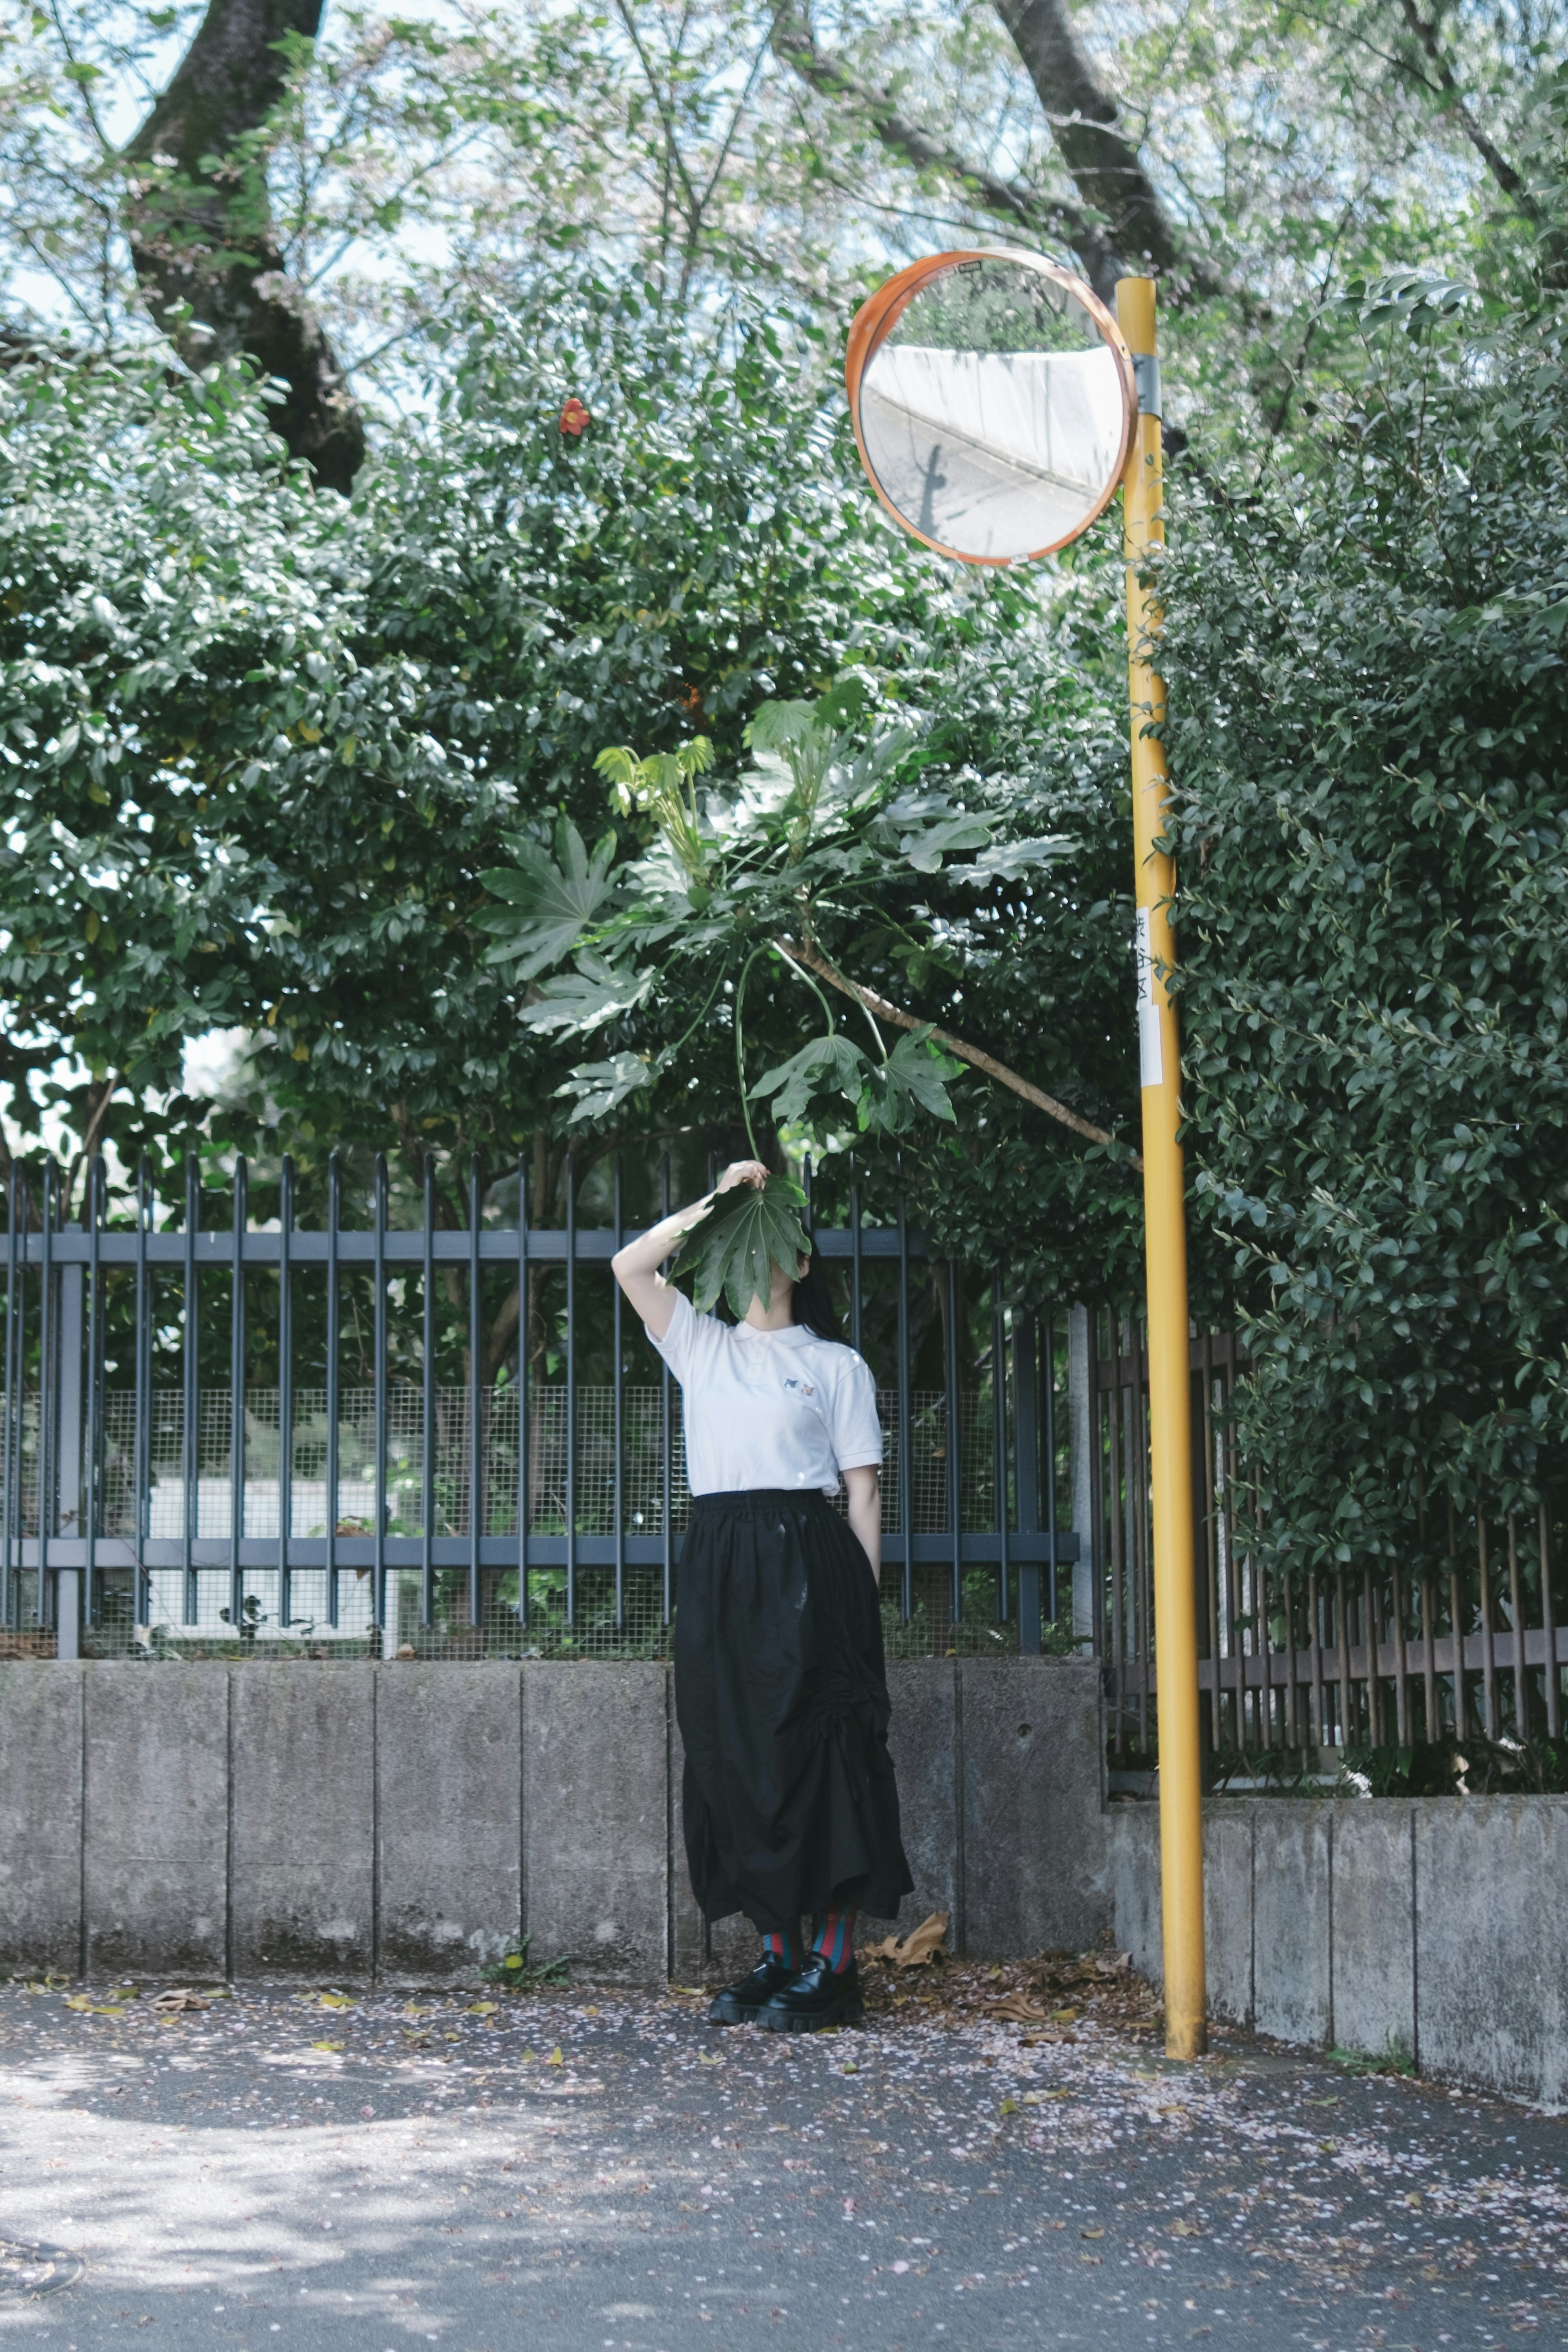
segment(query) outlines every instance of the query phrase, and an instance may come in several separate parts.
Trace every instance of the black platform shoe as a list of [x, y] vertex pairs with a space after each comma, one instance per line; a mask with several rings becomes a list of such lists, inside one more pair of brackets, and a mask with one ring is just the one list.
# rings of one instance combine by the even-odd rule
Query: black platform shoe
[[826, 1955], [812, 1953], [805, 1965], [767, 2003], [755, 2021], [766, 2030], [810, 2032], [859, 2021], [865, 2012], [856, 1965], [852, 1962], [847, 1969], [835, 1973]]
[[721, 1990], [710, 2004], [707, 2021], [715, 2024], [740, 2025], [756, 2022], [762, 2011], [779, 1991], [791, 1983], [796, 1973], [794, 1964], [772, 1954], [766, 1954], [751, 1974]]

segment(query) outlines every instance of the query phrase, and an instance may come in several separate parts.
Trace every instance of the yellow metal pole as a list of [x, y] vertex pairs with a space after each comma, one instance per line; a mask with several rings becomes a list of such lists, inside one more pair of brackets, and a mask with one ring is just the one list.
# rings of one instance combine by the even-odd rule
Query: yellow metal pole
[[1203, 1836], [1192, 1483], [1189, 1328], [1183, 1155], [1178, 1140], [1180, 1075], [1178, 1017], [1162, 975], [1175, 963], [1169, 907], [1174, 887], [1173, 860], [1155, 845], [1163, 830], [1168, 790], [1163, 748], [1145, 731], [1164, 716], [1164, 688], [1147, 657], [1160, 616], [1137, 573], [1149, 547], [1162, 542], [1162, 446], [1153, 280], [1131, 277], [1117, 284], [1118, 322], [1135, 361], [1140, 410], [1123, 486], [1139, 981], [1138, 1011], [1144, 1185], [1164, 1981], [1167, 2055], [1180, 2060], [1202, 2056], [1206, 2047]]

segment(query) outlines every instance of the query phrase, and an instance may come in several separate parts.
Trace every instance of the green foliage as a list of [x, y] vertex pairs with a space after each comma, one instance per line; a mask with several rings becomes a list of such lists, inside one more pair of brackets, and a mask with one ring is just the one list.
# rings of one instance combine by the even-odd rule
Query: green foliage
[[699, 1312], [709, 1313], [722, 1294], [738, 1320], [743, 1318], [753, 1297], [769, 1306], [774, 1265], [790, 1276], [811, 1246], [802, 1219], [807, 1204], [805, 1192], [791, 1178], [771, 1174], [763, 1186], [739, 1183], [720, 1197], [708, 1215], [687, 1237], [675, 1261], [674, 1274], [694, 1273], [693, 1300]]
[[1268, 1568], [1292, 1574], [1399, 1560], [1440, 1573], [1454, 1514], [1528, 1509], [1568, 1459], [1568, 999], [1563, 968], [1568, 863], [1562, 779], [1568, 758], [1568, 517], [1556, 489], [1568, 417], [1568, 367], [1556, 309], [1479, 329], [1442, 324], [1447, 299], [1431, 301], [1418, 340], [1395, 332], [1369, 341], [1370, 394], [1346, 402], [1315, 437], [1309, 472], [1267, 472], [1245, 500], [1197, 476], [1173, 496], [1173, 553], [1161, 576], [1170, 614], [1171, 753], [1179, 788], [1182, 988], [1196, 1215], [1227, 1243], [1252, 1360], [1236, 1404], [1244, 1455], [1258, 1472], [1244, 1537]]

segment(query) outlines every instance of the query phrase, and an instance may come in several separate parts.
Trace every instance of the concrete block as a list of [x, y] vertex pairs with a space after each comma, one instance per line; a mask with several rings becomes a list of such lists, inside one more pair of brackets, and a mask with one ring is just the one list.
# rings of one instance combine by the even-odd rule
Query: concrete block
[[185, 1668], [93, 1661], [83, 1667], [86, 1742], [84, 1874], [89, 1973], [111, 1976], [224, 1977], [227, 1964], [227, 1868], [230, 1674], [225, 1664], [195, 1664]]
[[1128, 1951], [1134, 1969], [1157, 1988], [1163, 1987], [1163, 1951], [1161, 1913], [1161, 1868], [1158, 1807], [1153, 1802], [1121, 1801], [1109, 1807], [1107, 1811], [1108, 1879], [1113, 1938], [1117, 1948]]
[[52, 1970], [76, 1975], [81, 1965], [81, 1873], [84, 1668], [79, 1664], [17, 1662], [0, 1666], [0, 1969], [23, 1974]]
[[1250, 2026], [1254, 2011], [1254, 1809], [1245, 1804], [1211, 1803], [1205, 1808], [1205, 1900], [1206, 1991], [1210, 2012], [1215, 2018]]
[[379, 1888], [377, 1975], [393, 1979], [469, 1978], [481, 1964], [497, 1959], [522, 1932], [521, 1721], [521, 1668], [504, 1664], [404, 1663], [384, 1666], [377, 1675], [375, 1715]]
[[1338, 2046], [1383, 2053], [1394, 2047], [1413, 2054], [1415, 2043], [1415, 1961], [1413, 1873], [1413, 1828], [1409, 1804], [1394, 1801], [1342, 1801], [1334, 1810], [1332, 1860], [1332, 2039]]
[[329, 1979], [368, 1976], [373, 1965], [374, 1726], [376, 1667], [353, 1662], [250, 1664], [232, 1667], [231, 1947], [235, 1974], [281, 1973]]
[[656, 1664], [587, 1662], [565, 1666], [542, 1661], [523, 1665], [523, 1811], [525, 1924], [536, 1961], [568, 1955], [584, 1975], [662, 1988], [669, 1974], [668, 1913], [669, 1801], [666, 1669]]
[[1568, 1800], [1558, 1796], [1417, 1800], [1411, 1806], [1415, 1833], [1417, 2057], [1424, 2071], [1554, 2107], [1568, 2104]]
[[890, 1933], [906, 1934], [933, 1912], [945, 1912], [950, 1917], [950, 1948], [958, 1931], [957, 1811], [958, 1763], [955, 1718], [955, 1662], [945, 1658], [891, 1662], [887, 1668], [891, 1710], [889, 1742], [899, 1790], [901, 1837], [915, 1884], [912, 1894], [905, 1897], [896, 1921], [865, 1916], [857, 1933], [859, 1940], [878, 1940]]
[[1259, 1802], [1255, 1811], [1253, 1868], [1254, 1906], [1254, 2022], [1258, 2031], [1289, 2042], [1321, 2045], [1327, 2042], [1331, 2026], [1331, 1848], [1333, 1806], [1323, 1802]]
[[976, 1958], [1010, 1958], [1051, 1948], [1082, 1949], [1099, 1939], [1111, 1917], [1100, 1781], [1100, 1669], [1089, 1660], [1022, 1657], [958, 1662], [963, 1821], [962, 1924], [965, 1950]]

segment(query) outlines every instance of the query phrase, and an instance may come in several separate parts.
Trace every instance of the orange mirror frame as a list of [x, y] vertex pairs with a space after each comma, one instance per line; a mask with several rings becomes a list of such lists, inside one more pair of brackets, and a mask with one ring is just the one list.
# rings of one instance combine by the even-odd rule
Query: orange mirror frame
[[[1004, 247], [954, 250], [918, 261], [887, 281], [860, 307], [849, 329], [846, 364], [846, 383], [853, 427], [863, 469], [880, 503], [906, 532], [944, 557], [977, 566], [1001, 568], [1050, 555], [1080, 536], [1103, 512], [1121, 486], [1138, 411], [1132, 357], [1113, 315], [1085, 283], [1062, 268], [1026, 251]], [[886, 495], [869, 457], [861, 423], [860, 394], [866, 369], [916, 294], [934, 279], [959, 267], [979, 261], [1003, 261], [1035, 271], [1070, 295], [1092, 319], [1116, 359], [1122, 394], [1122, 424], [1116, 464], [1095, 507], [1074, 530], [1047, 545], [1017, 556], [986, 556], [968, 554], [919, 530]]]

